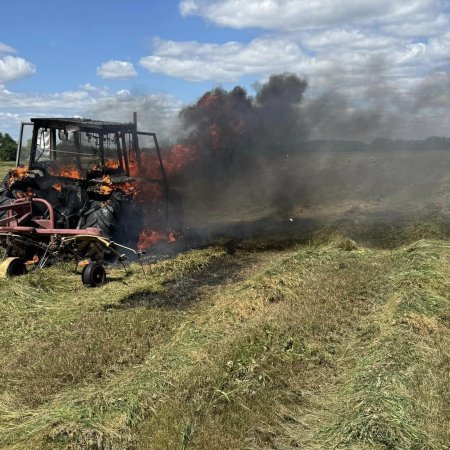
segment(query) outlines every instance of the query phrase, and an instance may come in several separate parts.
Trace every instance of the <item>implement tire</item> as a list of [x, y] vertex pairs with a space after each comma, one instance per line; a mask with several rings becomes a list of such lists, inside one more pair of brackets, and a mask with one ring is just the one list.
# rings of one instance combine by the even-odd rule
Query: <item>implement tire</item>
[[104, 268], [102, 264], [93, 262], [95, 263], [90, 263], [83, 268], [82, 275], [82, 281], [85, 286], [91, 287], [95, 287], [100, 286], [106, 283], [106, 273]]
[[24, 275], [27, 273], [26, 265], [23, 260], [17, 257], [7, 257], [0, 265], [0, 278], [13, 277]]

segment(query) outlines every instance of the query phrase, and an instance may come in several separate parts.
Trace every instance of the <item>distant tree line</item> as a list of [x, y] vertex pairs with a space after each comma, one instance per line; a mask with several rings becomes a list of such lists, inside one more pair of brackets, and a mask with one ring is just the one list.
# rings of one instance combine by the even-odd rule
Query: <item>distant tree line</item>
[[16, 156], [17, 147], [17, 143], [8, 133], [4, 133], [4, 134], [0, 132], [0, 160], [11, 161], [15, 160]]
[[305, 141], [302, 146], [302, 150], [313, 151], [385, 151], [408, 150], [450, 150], [450, 137], [432, 136], [422, 140], [415, 140], [389, 139], [383, 138], [375, 139], [372, 143], [368, 144], [360, 141], [342, 140], [317, 140]]
[[[407, 150], [450, 150], [450, 137], [432, 136], [422, 140], [407, 140], [382, 138], [376, 139], [371, 143], [367, 144], [361, 141], [347, 140], [325, 140], [327, 139], [304, 141], [301, 145], [301, 149], [308, 151], [360, 151], [375, 150], [384, 151]], [[14, 161], [16, 157], [17, 147], [17, 142], [7, 133], [0, 132], [0, 160], [7, 161]]]

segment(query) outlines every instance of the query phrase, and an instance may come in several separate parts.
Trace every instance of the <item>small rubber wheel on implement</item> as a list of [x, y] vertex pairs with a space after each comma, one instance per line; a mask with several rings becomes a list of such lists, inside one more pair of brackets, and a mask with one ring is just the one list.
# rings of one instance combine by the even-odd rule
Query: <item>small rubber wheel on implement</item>
[[27, 274], [27, 269], [25, 264], [23, 260], [17, 257], [7, 257], [0, 265], [0, 277], [4, 278], [7, 277], [13, 277]]
[[106, 283], [106, 272], [102, 264], [94, 262], [88, 264], [84, 267], [82, 271], [82, 276], [81, 274], [83, 284], [89, 287], [96, 287], [102, 285]]

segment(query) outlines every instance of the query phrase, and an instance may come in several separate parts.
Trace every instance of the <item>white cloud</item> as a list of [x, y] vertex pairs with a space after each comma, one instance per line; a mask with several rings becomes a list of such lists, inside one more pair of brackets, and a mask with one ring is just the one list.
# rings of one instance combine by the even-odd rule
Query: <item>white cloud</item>
[[138, 130], [156, 132], [161, 143], [162, 142], [172, 141], [182, 134], [183, 130], [178, 121], [178, 114], [183, 105], [181, 101], [171, 96], [161, 94], [139, 95], [135, 95], [127, 90], [120, 90], [113, 94], [102, 98], [97, 101], [84, 110], [85, 116], [95, 119], [123, 122], [130, 122], [133, 116], [133, 112], [137, 112], [138, 124]]
[[97, 69], [97, 75], [104, 79], [122, 79], [131, 78], [137, 76], [137, 72], [136, 72], [132, 63], [123, 61], [111, 60], [101, 64]]
[[331, 28], [323, 31], [303, 33], [301, 36], [302, 44], [307, 48], [316, 52], [333, 51], [344, 48], [354, 51], [364, 51], [385, 50], [399, 43], [398, 38], [377, 34], [373, 32], [365, 32], [359, 29], [345, 28]]
[[450, 23], [448, 15], [441, 13], [438, 11], [430, 11], [421, 15], [415, 16], [408, 20], [398, 23], [392, 23], [388, 22], [384, 25], [381, 25], [380, 29], [382, 33], [402, 37], [431, 37], [439, 35], [446, 32], [450, 27]]
[[183, 16], [198, 15], [218, 25], [235, 28], [258, 27], [268, 29], [285, 29], [307, 30], [354, 23], [378, 24], [401, 23], [407, 21], [420, 23], [427, 17], [431, 16], [443, 6], [439, 0], [287, 0], [182, 0], [179, 6], [180, 12]]
[[0, 111], [1, 131], [5, 131], [17, 138], [20, 122], [29, 120], [29, 118], [42, 116], [71, 117], [80, 116], [93, 119], [126, 122], [130, 122], [134, 111], [138, 112], [138, 118], [140, 129], [154, 131], [163, 139], [173, 138], [180, 131], [176, 121], [179, 110], [183, 106], [182, 102], [171, 96], [160, 94], [144, 95], [140, 94], [136, 95], [127, 90], [121, 90], [114, 92], [102, 87], [97, 87], [87, 83], [76, 90], [46, 94], [19, 93], [4, 89], [0, 89]]
[[[349, 109], [368, 101], [383, 102], [383, 96], [390, 98], [388, 107], [405, 105], [405, 113], [416, 125], [412, 131], [417, 132], [428, 129], [418, 126], [421, 119], [434, 134], [445, 129], [444, 122], [450, 111], [448, 104], [450, 57], [450, 12], [447, 7], [449, 0], [182, 0], [178, 6], [183, 17], [195, 15], [220, 26], [236, 28], [255, 27], [264, 29], [259, 36], [248, 42], [231, 41], [224, 43], [163, 40], [155, 39], [152, 54], [140, 58], [139, 65], [149, 71], [192, 81], [241, 82], [244, 76], [257, 80], [266, 79], [273, 73], [293, 72], [306, 77], [310, 85], [306, 95], [312, 98], [324, 92], [334, 91], [344, 96]], [[2, 89], [1, 85], [25, 75], [35, 73], [35, 67], [23, 59], [10, 55], [16, 50], [0, 42], [0, 119], [7, 123], [18, 119], [18, 114], [77, 115], [109, 120], [130, 120], [133, 111], [137, 111], [143, 128], [167, 129], [164, 121], [171, 124], [182, 103], [176, 99], [162, 95], [137, 95], [126, 89], [114, 92], [103, 86], [97, 86], [87, 83], [73, 90], [46, 95], [16, 93]], [[103, 63], [97, 69], [97, 75], [105, 79], [131, 78], [138, 75], [131, 62], [112, 60]], [[413, 108], [414, 96], [420, 99], [420, 107]], [[436, 110], [442, 119], [433, 124], [431, 118], [436, 119]]]
[[382, 66], [384, 77], [397, 80], [412, 79], [443, 68], [449, 61], [450, 41], [448, 37], [449, 13], [445, 9], [446, 2], [436, 0], [320, 0], [182, 0], [179, 5], [182, 16], [197, 15], [216, 24], [235, 28], [258, 27], [273, 30], [268, 34], [263, 34], [247, 43], [234, 41], [221, 44], [187, 41], [181, 42], [156, 40], [153, 53], [140, 59], [140, 65], [153, 73], [160, 73], [193, 81], [231, 82], [248, 75], [261, 77], [280, 72], [294, 72], [310, 77], [312, 86], [326, 85], [327, 79], [336, 79], [340, 76], [342, 85], [362, 83], [373, 70], [379, 72]]
[[8, 55], [0, 58], [0, 86], [8, 82], [16, 80], [25, 76], [31, 75], [35, 73], [36, 69], [34, 65], [22, 58]]
[[80, 85], [77, 87], [81, 90], [91, 92], [101, 92], [105, 90], [104, 88], [100, 88], [91, 84], [92, 83], [85, 83]]
[[140, 65], [153, 73], [160, 73], [193, 81], [213, 80], [218, 81], [237, 81], [242, 75], [263, 75], [275, 72], [294, 71], [301, 70], [302, 62], [305, 58], [301, 49], [295, 42], [285, 38], [269, 36], [255, 39], [248, 44], [229, 42], [225, 44], [217, 44], [201, 43], [193, 41], [181, 42], [156, 40], [154, 54], [141, 58]]
[[181, 2], [179, 6], [180, 12], [182, 16], [186, 16], [195, 14], [200, 11], [198, 10], [200, 9], [195, 0], [185, 0]]
[[14, 48], [8, 45], [1, 42], [0, 43], [0, 54], [3, 53], [14, 53], [17, 51]]
[[160, 73], [193, 81], [238, 82], [242, 76], [266, 77], [272, 73], [291, 72], [308, 77], [312, 88], [325, 87], [336, 81], [343, 87], [347, 86], [364, 85], [372, 74], [378, 75], [382, 72], [384, 77], [402, 84], [404, 78], [415, 78], [440, 69], [445, 52], [450, 50], [449, 39], [445, 36], [431, 40], [429, 44], [408, 39], [401, 39], [360, 30], [335, 28], [324, 31], [268, 35], [253, 40], [248, 43], [230, 42], [223, 44], [200, 43], [193, 41], [180, 42], [156, 40], [153, 55], [141, 58], [140, 65], [153, 73]]
[[445, 33], [430, 39], [428, 47], [431, 55], [436, 58], [448, 64], [450, 63], [450, 30]]
[[59, 111], [60, 114], [65, 111], [69, 112], [73, 111], [77, 111], [84, 107], [90, 102], [94, 101], [99, 96], [91, 96], [88, 92], [83, 90], [67, 91], [49, 94], [27, 93], [15, 92], [4, 89], [0, 91], [0, 108], [12, 111], [16, 109], [21, 109], [31, 111]]

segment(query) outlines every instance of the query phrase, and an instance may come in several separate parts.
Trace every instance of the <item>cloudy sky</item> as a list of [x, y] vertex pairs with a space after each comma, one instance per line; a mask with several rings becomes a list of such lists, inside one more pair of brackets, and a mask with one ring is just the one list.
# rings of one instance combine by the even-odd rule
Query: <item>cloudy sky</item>
[[321, 137], [339, 137], [339, 129], [344, 130], [342, 138], [362, 137], [356, 128], [327, 126], [326, 121], [333, 122], [333, 114], [355, 118], [359, 117], [376, 118], [377, 132], [389, 137], [420, 138], [435, 134], [450, 136], [450, 0], [148, 0], [22, 0], [2, 2], [2, 25], [0, 29], [0, 130], [17, 136], [19, 122], [38, 115], [80, 116], [113, 120], [130, 120], [132, 111], [138, 111], [141, 127], [173, 134], [178, 126], [171, 121], [183, 105], [194, 102], [207, 90], [217, 86], [228, 89], [240, 83], [252, 94], [255, 84], [264, 81], [272, 74], [290, 72], [306, 78], [309, 85], [305, 102], [316, 106], [323, 118], [323, 125], [317, 129]]

